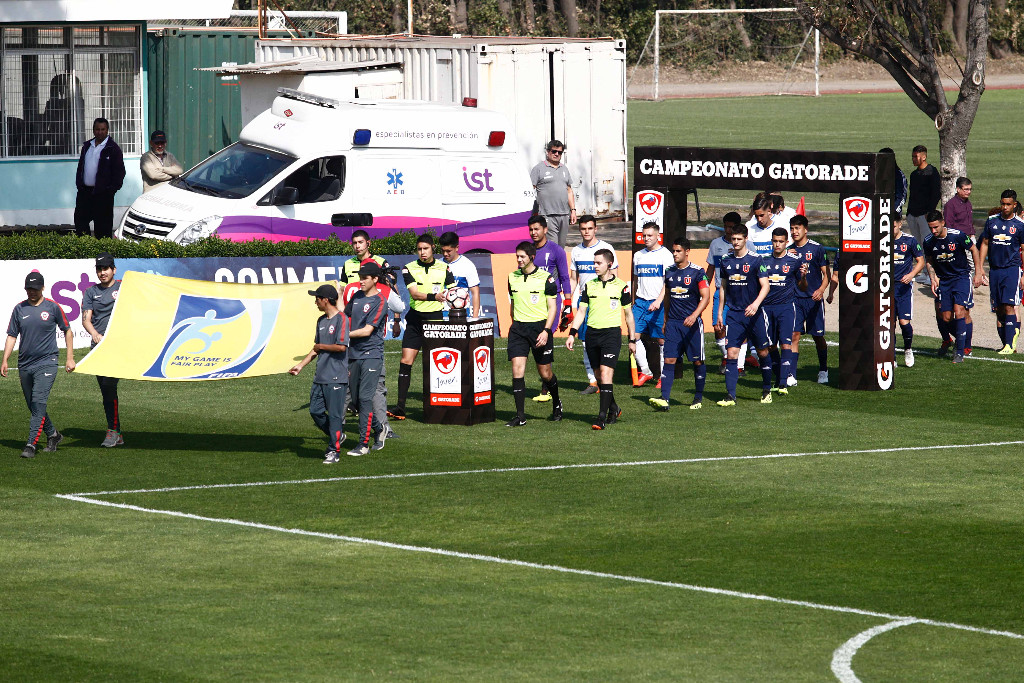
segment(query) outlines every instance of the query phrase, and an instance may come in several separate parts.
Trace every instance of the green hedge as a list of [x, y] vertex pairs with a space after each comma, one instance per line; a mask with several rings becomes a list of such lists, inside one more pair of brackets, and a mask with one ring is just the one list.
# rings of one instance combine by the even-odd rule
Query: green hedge
[[[287, 241], [273, 243], [266, 240], [238, 242], [221, 239], [215, 235], [187, 246], [165, 241], [153, 240], [138, 242], [105, 238], [101, 239], [51, 232], [30, 232], [21, 234], [12, 234], [0, 237], [0, 260], [23, 260], [93, 258], [100, 253], [107, 252], [118, 258], [248, 257], [349, 255], [353, 254], [350, 244], [333, 234], [325, 240], [308, 239], [295, 242]], [[371, 241], [371, 251], [376, 254], [415, 254], [416, 234], [409, 230]]]

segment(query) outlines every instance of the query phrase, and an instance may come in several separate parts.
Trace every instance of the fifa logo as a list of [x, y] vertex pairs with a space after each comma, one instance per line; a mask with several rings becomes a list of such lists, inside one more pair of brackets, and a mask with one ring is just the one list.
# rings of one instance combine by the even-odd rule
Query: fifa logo
[[274, 328], [280, 308], [280, 299], [231, 299], [181, 294], [170, 328], [157, 358], [143, 375], [147, 377], [182, 380], [207, 379], [224, 379], [239, 376], [254, 364], [265, 350]]

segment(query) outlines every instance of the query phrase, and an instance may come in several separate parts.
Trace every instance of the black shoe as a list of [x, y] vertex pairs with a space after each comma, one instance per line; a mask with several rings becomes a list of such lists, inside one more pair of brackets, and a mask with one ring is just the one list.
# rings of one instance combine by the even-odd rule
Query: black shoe
[[606, 420], [606, 424], [615, 424], [622, 415], [622, 411], [620, 407], [614, 404], [613, 404], [611, 408], [608, 416]]
[[559, 402], [554, 406], [552, 414], [548, 419], [548, 420], [553, 422], [557, 422], [561, 421], [563, 417], [562, 410], [562, 404]]
[[399, 420], [406, 420], [406, 414], [404, 408], [396, 407], [387, 411], [387, 416], [394, 419]]
[[45, 448], [44, 447], [44, 452], [57, 452], [57, 446], [63, 441], [64, 437], [60, 432], [56, 432], [54, 435], [47, 437], [47, 444]]
[[505, 424], [506, 427], [519, 427], [524, 426], [528, 423], [525, 417], [517, 416]]
[[607, 425], [605, 421], [599, 418], [592, 423], [592, 430], [605, 430]]
[[36, 446], [31, 444], [27, 444], [24, 448], [21, 454], [21, 458], [34, 458], [36, 454]]
[[582, 395], [587, 395], [594, 394], [598, 393], [598, 388], [596, 384], [590, 384], [578, 393]]

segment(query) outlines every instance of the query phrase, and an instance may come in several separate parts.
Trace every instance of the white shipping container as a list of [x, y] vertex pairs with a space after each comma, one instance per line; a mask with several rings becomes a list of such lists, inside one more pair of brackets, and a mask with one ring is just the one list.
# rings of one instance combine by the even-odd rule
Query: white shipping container
[[563, 141], [567, 149], [565, 161], [573, 175], [579, 213], [606, 214], [629, 211], [624, 198], [627, 180], [626, 129], [626, 81], [625, 40], [446, 37], [374, 38], [260, 40], [256, 45], [256, 62], [268, 62], [307, 57], [340, 62], [395, 61], [403, 64], [403, 98], [459, 104], [465, 98], [476, 98], [480, 107], [502, 112], [512, 121], [518, 138], [531, 164], [544, 160], [544, 143], [553, 138]]

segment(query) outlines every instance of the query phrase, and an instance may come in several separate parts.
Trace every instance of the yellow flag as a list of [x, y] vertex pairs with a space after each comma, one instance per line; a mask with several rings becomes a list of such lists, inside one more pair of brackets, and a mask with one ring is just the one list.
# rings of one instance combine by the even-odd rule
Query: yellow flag
[[76, 372], [103, 376], [152, 381], [191, 381], [240, 378], [286, 372], [312, 348], [316, 320], [321, 315], [308, 291], [324, 283], [269, 285], [221, 283], [168, 277], [128, 271], [122, 281], [104, 339], [76, 366]]

